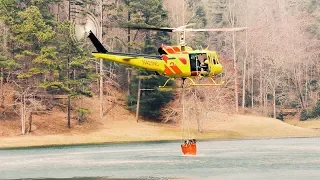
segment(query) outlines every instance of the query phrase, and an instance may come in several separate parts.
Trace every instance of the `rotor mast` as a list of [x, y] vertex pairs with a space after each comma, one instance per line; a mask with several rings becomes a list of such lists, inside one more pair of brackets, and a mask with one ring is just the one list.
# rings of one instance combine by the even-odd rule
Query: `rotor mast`
[[[186, 42], [185, 41], [185, 30], [184, 30], [180, 32], [180, 41], [181, 51], [185, 51]], [[183, 13], [182, 16], [182, 22], [183, 20], [182, 24], [185, 25], [185, 0], [182, 0], [182, 8], [183, 6], [182, 13]]]
[[185, 30], [184, 30], [180, 32], [180, 41], [181, 51], [185, 51], [186, 42], [185, 41], [185, 33], [186, 35]]

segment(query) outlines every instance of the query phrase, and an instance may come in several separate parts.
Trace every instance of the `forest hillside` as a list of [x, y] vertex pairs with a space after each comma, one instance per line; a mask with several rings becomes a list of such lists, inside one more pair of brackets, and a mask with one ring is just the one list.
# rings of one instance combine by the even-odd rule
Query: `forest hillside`
[[[143, 128], [156, 128], [160, 132], [164, 131], [175, 139], [178, 133], [187, 125], [200, 137], [257, 137], [318, 135], [318, 126], [317, 119], [320, 115], [320, 66], [319, 55], [320, 23], [320, 2], [312, 0], [133, 0], [76, 1], [55, 0], [2, 0], [0, 6], [0, 137], [11, 137], [19, 135], [27, 135], [36, 136], [62, 134], [70, 135], [80, 133], [84, 134], [111, 131], [112, 122], [127, 123], [128, 129], [119, 132], [127, 131], [136, 127], [138, 133], [141, 123]], [[186, 44], [196, 49], [208, 49], [217, 52], [223, 71], [220, 75], [214, 77], [217, 82], [225, 81], [222, 86], [188, 88], [182, 94], [181, 89], [162, 91], [157, 87], [164, 84], [167, 78], [145, 70], [93, 58], [91, 52], [96, 51], [84, 32], [88, 26], [109, 51], [138, 54], [159, 55], [158, 48], [162, 45], [174, 45], [179, 43], [179, 34], [138, 29], [132, 27], [177, 27], [187, 25], [195, 29], [200, 28], [225, 28], [248, 27], [244, 30], [227, 32], [191, 32], [186, 34]], [[175, 85], [180, 86], [182, 81], [176, 78]], [[169, 139], [157, 135], [157, 139]], [[137, 117], [143, 121], [136, 123]], [[308, 127], [303, 129], [295, 126]]]

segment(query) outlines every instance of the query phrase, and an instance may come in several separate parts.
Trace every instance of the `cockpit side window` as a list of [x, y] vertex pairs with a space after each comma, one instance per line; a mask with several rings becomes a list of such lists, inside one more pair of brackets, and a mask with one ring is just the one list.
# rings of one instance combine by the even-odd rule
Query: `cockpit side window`
[[197, 70], [198, 62], [198, 58], [197, 54], [191, 54], [189, 55], [190, 61], [191, 71], [196, 71]]
[[163, 48], [160, 47], [158, 50], [158, 52], [160, 55], [167, 54], [163, 49]]
[[213, 62], [214, 64], [218, 64], [218, 62], [217, 62], [215, 57], [213, 55]]
[[213, 56], [214, 64], [220, 64], [218, 58], [217, 54], [216, 54]]
[[195, 61], [197, 60], [197, 55], [195, 54], [190, 54], [189, 57], [190, 55], [190, 60]]

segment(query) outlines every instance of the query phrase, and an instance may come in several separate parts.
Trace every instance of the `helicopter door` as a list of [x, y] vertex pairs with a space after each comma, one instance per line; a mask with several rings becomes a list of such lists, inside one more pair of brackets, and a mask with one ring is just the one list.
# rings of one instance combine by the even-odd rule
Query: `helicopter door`
[[196, 72], [200, 72], [204, 71], [207, 72], [208, 70], [208, 64], [203, 63], [207, 60], [207, 54], [203, 53], [199, 53], [197, 54], [190, 54], [189, 56], [190, 60], [191, 72], [198, 71]]
[[199, 64], [197, 54], [189, 54], [190, 63], [191, 73], [193, 71], [197, 71], [197, 68]]

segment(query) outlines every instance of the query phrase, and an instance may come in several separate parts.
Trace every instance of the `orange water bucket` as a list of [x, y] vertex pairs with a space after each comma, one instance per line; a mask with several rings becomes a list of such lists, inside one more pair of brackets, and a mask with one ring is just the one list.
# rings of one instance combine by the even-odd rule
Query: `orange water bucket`
[[196, 143], [192, 143], [190, 144], [185, 144], [181, 145], [181, 148], [184, 155], [196, 155], [197, 151], [197, 148]]

